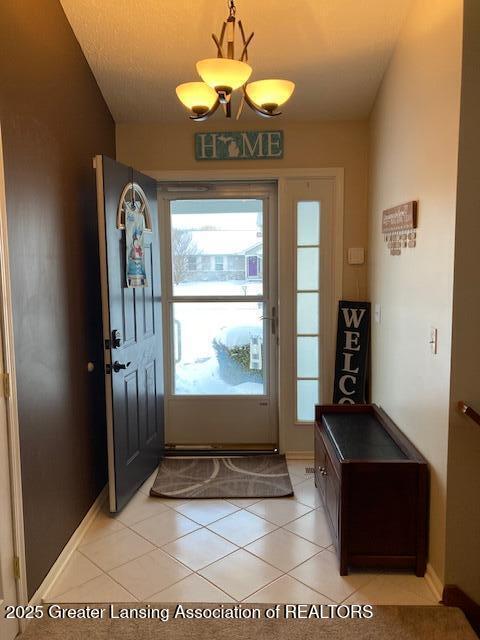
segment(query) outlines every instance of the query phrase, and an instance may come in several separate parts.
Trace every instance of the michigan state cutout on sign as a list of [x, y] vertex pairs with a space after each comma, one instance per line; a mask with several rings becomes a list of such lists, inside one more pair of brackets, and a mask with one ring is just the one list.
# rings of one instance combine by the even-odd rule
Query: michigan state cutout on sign
[[237, 160], [260, 159], [283, 159], [283, 131], [235, 131], [232, 132], [195, 133], [195, 160]]

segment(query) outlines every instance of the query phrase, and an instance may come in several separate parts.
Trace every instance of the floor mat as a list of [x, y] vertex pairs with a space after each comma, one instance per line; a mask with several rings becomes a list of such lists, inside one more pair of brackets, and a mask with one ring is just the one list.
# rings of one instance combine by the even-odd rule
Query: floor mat
[[284, 454], [259, 456], [199, 458], [164, 458], [160, 463], [158, 474], [150, 492], [151, 496], [178, 498], [267, 498], [293, 496], [293, 491]]

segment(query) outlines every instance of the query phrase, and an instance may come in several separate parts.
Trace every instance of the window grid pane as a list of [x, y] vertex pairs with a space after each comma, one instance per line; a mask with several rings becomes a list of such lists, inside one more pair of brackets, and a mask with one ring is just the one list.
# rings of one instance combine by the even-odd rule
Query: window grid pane
[[297, 290], [308, 291], [317, 291], [319, 288], [319, 248], [313, 247], [297, 247]]
[[318, 348], [318, 337], [304, 336], [299, 336], [297, 339], [297, 378], [307, 378], [318, 379], [319, 375]]
[[307, 334], [316, 335], [319, 333], [319, 294], [316, 292], [299, 292], [297, 295], [297, 335]]
[[314, 422], [314, 406], [319, 402], [320, 394], [320, 341], [319, 336], [320, 314], [320, 233], [321, 223], [319, 201], [297, 201], [296, 222], [296, 343], [296, 421], [301, 422]]
[[313, 202], [298, 202], [297, 209], [297, 246], [318, 246], [320, 241], [320, 209], [319, 202], [311, 201]]
[[301, 421], [310, 422], [314, 422], [314, 406], [319, 402], [319, 389], [318, 380], [297, 380], [297, 420]]

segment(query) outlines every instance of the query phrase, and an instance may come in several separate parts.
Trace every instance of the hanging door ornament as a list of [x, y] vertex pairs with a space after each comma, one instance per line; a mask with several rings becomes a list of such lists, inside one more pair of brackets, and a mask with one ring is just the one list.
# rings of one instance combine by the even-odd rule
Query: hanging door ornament
[[126, 266], [126, 286], [131, 288], [148, 286], [145, 263], [145, 251], [146, 233], [151, 232], [151, 218], [147, 199], [141, 187], [132, 180], [123, 189], [118, 206], [117, 217], [117, 228], [125, 230]]

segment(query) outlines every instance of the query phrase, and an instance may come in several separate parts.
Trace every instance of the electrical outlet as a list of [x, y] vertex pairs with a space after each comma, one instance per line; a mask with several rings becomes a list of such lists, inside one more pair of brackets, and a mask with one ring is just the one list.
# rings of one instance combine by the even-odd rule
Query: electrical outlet
[[430, 340], [429, 342], [431, 347], [431, 351], [434, 356], [438, 353], [438, 329], [433, 327], [430, 330]]

